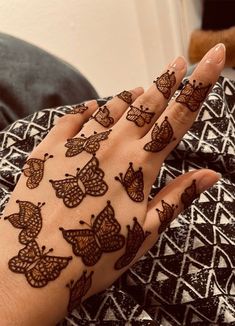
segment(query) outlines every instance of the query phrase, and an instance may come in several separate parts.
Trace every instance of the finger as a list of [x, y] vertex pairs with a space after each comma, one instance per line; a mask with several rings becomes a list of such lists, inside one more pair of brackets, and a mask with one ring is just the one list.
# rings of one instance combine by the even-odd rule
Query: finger
[[182, 57], [178, 57], [172, 62], [162, 74], [161, 76], [157, 78], [147, 91], [137, 98], [126, 114], [124, 114], [118, 123], [115, 127], [118, 128], [118, 132], [128, 132], [129, 137], [139, 138], [143, 137], [151, 128], [154, 123], [164, 110], [169, 100], [179, 86], [180, 83], [185, 74], [186, 70], [186, 60]]
[[193, 73], [185, 87], [181, 91], [174, 101], [172, 101], [157, 121], [156, 125], [151, 130], [146, 136], [142, 138], [142, 144], [145, 151], [150, 155], [154, 153], [159, 153], [159, 155], [155, 154], [154, 158], [156, 164], [161, 165], [164, 160], [191, 126], [196, 118], [199, 109], [202, 103], [205, 99], [211, 87], [217, 80], [223, 68], [225, 60], [225, 48], [223, 44], [220, 44], [211, 49], [201, 61]]
[[98, 107], [98, 104], [96, 100], [86, 102], [83, 106], [73, 106], [73, 110], [62, 117], [58, 119], [55, 125], [48, 134], [44, 141], [44, 145], [46, 141], [48, 145], [52, 145], [56, 143], [61, 141], [65, 141], [69, 138], [74, 137], [82, 128], [84, 124], [88, 121], [90, 117], [95, 111]]
[[139, 257], [148, 249], [153, 246], [160, 234], [164, 232], [171, 222], [177, 217], [179, 213], [183, 211], [190, 206], [193, 200], [199, 197], [201, 193], [213, 186], [220, 178], [222, 176], [214, 171], [206, 169], [201, 169], [203, 170], [192, 171], [178, 177], [172, 181], [166, 186], [149, 202], [146, 219], [144, 223], [144, 229], [152, 234], [146, 238], [145, 247], [142, 248], [143, 252], [139, 252]]
[[104, 105], [97, 110], [93, 115], [89, 122], [85, 127], [83, 131], [85, 135], [89, 134], [94, 131], [101, 132], [111, 128], [120, 118], [127, 109], [132, 102], [140, 95], [144, 92], [143, 87], [138, 87], [130, 91], [124, 91], [120, 93], [114, 97]]

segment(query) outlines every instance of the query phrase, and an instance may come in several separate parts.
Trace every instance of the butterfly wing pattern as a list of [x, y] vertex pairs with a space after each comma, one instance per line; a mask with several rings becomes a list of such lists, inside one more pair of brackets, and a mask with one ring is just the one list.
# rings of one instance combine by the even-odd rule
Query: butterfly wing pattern
[[92, 228], [97, 238], [101, 248], [102, 252], [111, 252], [119, 250], [124, 246], [125, 242], [125, 238], [124, 236], [119, 234], [121, 229], [121, 227], [115, 217], [115, 213], [113, 208], [109, 200], [106, 207], [99, 213], [94, 222]]
[[163, 211], [156, 209], [157, 213], [158, 213], [159, 219], [161, 223], [158, 229], [158, 234], [160, 234], [164, 232], [168, 225], [172, 220], [174, 215], [174, 213], [175, 209], [179, 206], [171, 205], [170, 205], [163, 200], [162, 199], [162, 203]]
[[79, 137], [81, 138], [76, 138], [68, 139], [65, 145], [65, 147], [67, 147], [68, 148], [65, 155], [67, 157], [72, 157], [78, 155], [80, 153], [84, 150], [84, 146], [87, 140], [88, 139], [84, 138]]
[[[78, 206], [86, 195], [95, 196], [101, 196], [105, 194], [109, 188], [103, 179], [104, 173], [99, 167], [99, 161], [94, 155], [82, 169], [78, 171], [76, 176], [71, 176], [68, 178], [60, 180], [48, 180], [51, 182], [52, 186], [56, 192], [56, 196], [63, 199], [65, 206], [71, 208]], [[80, 180], [83, 186], [78, 185]]]
[[91, 196], [102, 196], [106, 193], [108, 189], [108, 185], [106, 183], [103, 179], [104, 178], [104, 174], [103, 170], [99, 167], [99, 162], [98, 160], [94, 155], [91, 160], [78, 172], [77, 177], [82, 182], [85, 189], [85, 194], [87, 194]]
[[94, 154], [97, 152], [100, 147], [100, 142], [107, 139], [109, 134], [110, 134], [111, 130], [109, 130], [104, 132], [98, 133], [96, 133], [87, 138], [82, 134], [81, 137], [77, 138], [68, 139], [65, 145], [68, 149], [66, 152], [65, 156], [67, 157], [71, 157], [75, 156], [79, 154], [83, 151], [85, 150], [87, 153]]
[[163, 95], [166, 99], [169, 99], [171, 94], [171, 90], [172, 88], [176, 83], [175, 73], [173, 72], [169, 73], [169, 70], [166, 70], [168, 71], [164, 73], [154, 81], [155, 84], [158, 89]]
[[125, 102], [130, 105], [132, 102], [132, 93], [128, 91], [125, 90], [120, 93], [116, 96]]
[[173, 136], [173, 130], [168, 120], [168, 117], [165, 117], [164, 121], [161, 123], [160, 128], [156, 123], [153, 129], [151, 134], [152, 140], [146, 144], [145, 143], [144, 149], [147, 151], [154, 152], [158, 152], [164, 149], [171, 141], [176, 140]]
[[180, 93], [175, 100], [175, 101], [180, 103], [186, 106], [189, 110], [193, 112], [197, 111], [200, 107], [201, 103], [204, 101], [211, 86], [211, 84], [210, 84], [206, 86], [202, 86], [202, 82], [197, 85], [195, 80], [194, 79], [192, 84], [188, 80]]
[[47, 152], [44, 156], [44, 159], [31, 158], [26, 161], [25, 164], [29, 166], [27, 167], [22, 170], [24, 175], [28, 178], [26, 182], [26, 184], [29, 189], [33, 189], [39, 186], [44, 174], [44, 165], [45, 163], [48, 159], [53, 157], [53, 155], [49, 155]]
[[72, 109], [67, 113], [69, 114], [83, 114], [88, 108], [83, 102], [82, 104], [72, 105]]
[[59, 276], [61, 272], [68, 264], [72, 257], [49, 256], [48, 253], [54, 251], [51, 249], [45, 254], [45, 246], [43, 246], [41, 251], [35, 239], [29, 243], [22, 249], [19, 251], [18, 255], [10, 259], [8, 263], [9, 268], [12, 272], [17, 273], [21, 273], [25, 275], [26, 279], [31, 286], [37, 288], [43, 287], [49, 283], [47, 282], [54, 280]]
[[184, 209], [188, 208], [192, 203], [198, 196], [197, 190], [196, 187], [196, 180], [193, 180], [192, 184], [184, 190], [184, 191], [181, 196], [181, 200], [184, 206]]
[[94, 115], [94, 119], [100, 124], [105, 127], [108, 128], [114, 123], [114, 119], [110, 116], [110, 112], [108, 108], [104, 105], [104, 106], [99, 108], [98, 112]]
[[[115, 214], [110, 202], [108, 202], [106, 206], [97, 216], [94, 221], [93, 225], [89, 225], [90, 229], [65, 230], [62, 226], [60, 229], [65, 240], [72, 245], [72, 248], [75, 255], [81, 257], [83, 263], [87, 266], [92, 266], [96, 264], [101, 257], [103, 253], [113, 252], [119, 250], [124, 246], [125, 242], [125, 237], [120, 234], [121, 226], [115, 218]], [[87, 224], [82, 221], [79, 222], [82, 224]]]
[[118, 181], [122, 184], [126, 191], [128, 195], [133, 201], [138, 202], [142, 202], [144, 199], [144, 194], [143, 190], [144, 186], [143, 175], [142, 168], [138, 168], [140, 169], [136, 171], [134, 171], [132, 162], [129, 162], [129, 166], [126, 172], [124, 178], [122, 173], [119, 174], [119, 178], [117, 175], [114, 179]]
[[140, 108], [136, 107], [131, 105], [131, 106], [128, 112], [127, 111], [127, 115], [126, 119], [133, 122], [139, 127], [141, 127], [145, 125], [145, 123], [148, 124], [150, 123], [152, 118], [155, 114], [156, 113], [148, 111], [148, 107], [144, 109], [142, 105], [140, 105]]
[[73, 279], [69, 284], [65, 285], [70, 289], [70, 294], [69, 301], [67, 309], [70, 315], [75, 308], [79, 308], [82, 299], [86, 294], [89, 290], [92, 284], [92, 278], [93, 272], [92, 270], [88, 276], [87, 275], [87, 271], [84, 271], [81, 277], [74, 283]]
[[19, 200], [15, 201], [19, 204], [19, 213], [10, 215], [5, 217], [4, 219], [9, 221], [14, 227], [22, 229], [22, 230], [19, 235], [19, 242], [22, 244], [26, 244], [35, 239], [41, 230], [42, 226], [42, 224], [41, 207], [46, 203], [38, 203], [38, 205], [34, 205], [33, 203], [26, 201], [20, 201]]
[[132, 228], [132, 230], [128, 224], [127, 227], [128, 232], [127, 237], [125, 253], [116, 261], [114, 268], [118, 270], [123, 268], [130, 264], [131, 262], [135, 257], [139, 249], [148, 235], [150, 235], [150, 232], [146, 231], [147, 232], [144, 232], [141, 226], [138, 222], [136, 217], [133, 218], [134, 223]]
[[65, 240], [72, 245], [72, 248], [74, 255], [81, 257], [81, 258], [83, 262], [86, 266], [92, 266], [96, 264], [99, 260], [102, 254], [102, 253], [101, 249], [97, 243], [94, 233], [92, 229], [74, 229], [66, 230], [61, 227], [60, 228], [60, 229]]

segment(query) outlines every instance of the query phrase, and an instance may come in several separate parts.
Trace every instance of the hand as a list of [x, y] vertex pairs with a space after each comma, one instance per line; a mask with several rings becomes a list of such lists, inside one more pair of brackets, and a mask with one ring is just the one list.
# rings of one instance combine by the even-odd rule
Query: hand
[[61, 118], [42, 143], [34, 150], [26, 163], [21, 177], [4, 212], [4, 218], [1, 222], [0, 237], [2, 244], [0, 249], [1, 259], [0, 267], [1, 275], [0, 285], [2, 302], [0, 318], [5, 321], [5, 325], [52, 325], [59, 321], [65, 314], [87, 297], [106, 288], [147, 251], [154, 243], [170, 222], [202, 192], [218, 181], [219, 177], [216, 172], [204, 169], [187, 173], [177, 178], [158, 193], [152, 201], [148, 202], [148, 195], [161, 165], [193, 123], [200, 107], [208, 92], [217, 79], [224, 65], [225, 49], [220, 45], [208, 51], [179, 95], [167, 105], [170, 98], [177, 89], [186, 71], [186, 62], [181, 56], [172, 63], [145, 93], [141, 88], [119, 94], [98, 110], [95, 100], [89, 103], [75, 114], [69, 114]]

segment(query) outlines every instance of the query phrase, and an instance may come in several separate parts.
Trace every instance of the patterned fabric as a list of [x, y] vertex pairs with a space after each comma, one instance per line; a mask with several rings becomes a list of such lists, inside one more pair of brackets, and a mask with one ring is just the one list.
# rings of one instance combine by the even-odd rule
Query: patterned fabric
[[[183, 325], [235, 325], [235, 257], [234, 253], [235, 237], [235, 83], [224, 78], [220, 78], [205, 102], [200, 112], [197, 120], [178, 146], [166, 160], [152, 189], [150, 197], [154, 196], [168, 181], [181, 174], [193, 169], [208, 167], [222, 173], [223, 177], [217, 184], [207, 191], [176, 219], [160, 237], [154, 247], [131, 268], [111, 287], [105, 291], [86, 300], [79, 311], [75, 310], [70, 317], [65, 318], [60, 325], [162, 325], [166, 326]], [[38, 112], [25, 119], [16, 121], [4, 131], [0, 133], [0, 194], [1, 209], [2, 211], [19, 177], [21, 169], [26, 158], [36, 145], [44, 138], [53, 125], [56, 119], [70, 110], [70, 105], [53, 109], [48, 109]], [[99, 105], [104, 104], [106, 100], [100, 101]]]

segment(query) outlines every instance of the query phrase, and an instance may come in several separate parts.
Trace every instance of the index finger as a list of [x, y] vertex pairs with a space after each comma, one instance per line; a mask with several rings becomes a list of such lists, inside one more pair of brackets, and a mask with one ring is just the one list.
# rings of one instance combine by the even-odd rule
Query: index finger
[[225, 58], [225, 46], [221, 43], [212, 48], [203, 58], [175, 100], [172, 101], [159, 118], [156, 123], [148, 133], [142, 139], [144, 150], [148, 153], [156, 153], [157, 162], [160, 164], [176, 145], [192, 125], [197, 115], [199, 110], [209, 91], [218, 78], [224, 66]]

